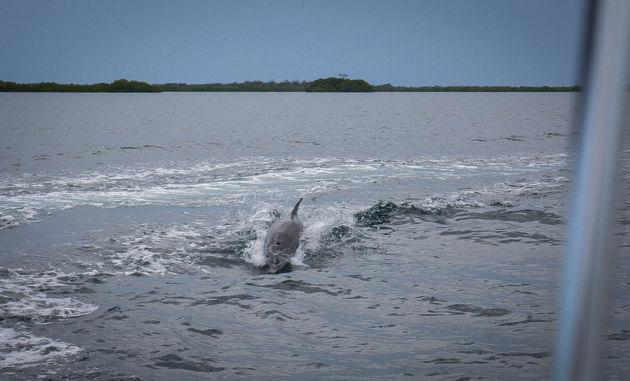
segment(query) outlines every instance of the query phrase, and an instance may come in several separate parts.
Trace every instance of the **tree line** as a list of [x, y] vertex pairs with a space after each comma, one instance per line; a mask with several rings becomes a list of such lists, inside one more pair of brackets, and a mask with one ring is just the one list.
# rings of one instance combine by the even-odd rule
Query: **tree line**
[[353, 80], [346, 78], [347, 74], [343, 78], [330, 77], [325, 79], [321, 78], [312, 82], [306, 87], [305, 91], [310, 92], [374, 92], [376, 87], [361, 79], [357, 79]]
[[137, 81], [129, 81], [125, 79], [121, 79], [108, 83], [84, 84], [60, 84], [53, 82], [29, 83], [24, 84], [12, 82], [0, 81], [0, 91], [5, 92], [159, 92], [163, 90], [157, 85], [152, 85], [145, 82]]
[[361, 79], [354, 79], [330, 77], [309, 81], [291, 81], [275, 82], [251, 81], [227, 83], [190, 84], [182, 83], [149, 84], [145, 82], [123, 79], [119, 79], [109, 83], [83, 84], [60, 84], [53, 82], [29, 83], [19, 83], [4, 81], [0, 81], [0, 92], [165, 92], [219, 92], [223, 91], [266, 92], [396, 92], [569, 92], [582, 91], [580, 86], [469, 86], [421, 86], [417, 87], [403, 86], [394, 86], [388, 83], [381, 85], [372, 85]]
[[227, 83], [188, 84], [184, 83], [168, 83], [155, 85], [163, 91], [206, 91], [210, 92], [231, 91], [244, 91], [257, 92], [261, 91], [274, 92], [298, 92], [305, 91], [311, 82], [294, 80], [295, 81], [286, 81], [280, 82], [270, 81], [266, 82], [260, 81], [251, 81]]
[[374, 86], [375, 91], [384, 92], [574, 92], [581, 91], [581, 86], [576, 85], [572, 86], [420, 86], [418, 87], [394, 86], [388, 83], [386, 84]]

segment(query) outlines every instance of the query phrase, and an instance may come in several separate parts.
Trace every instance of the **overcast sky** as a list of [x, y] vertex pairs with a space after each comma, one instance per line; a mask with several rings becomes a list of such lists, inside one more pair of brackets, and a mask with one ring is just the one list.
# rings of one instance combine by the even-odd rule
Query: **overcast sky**
[[362, 78], [373, 84], [418, 85], [575, 85], [580, 52], [583, 0], [419, 0], [413, 1], [295, 0], [205, 1], [75, 0], [0, 0], [0, 80], [19, 82], [95, 83], [124, 78], [156, 83], [175, 82], [200, 83], [257, 80], [310, 80], [346, 73], [352, 78]]

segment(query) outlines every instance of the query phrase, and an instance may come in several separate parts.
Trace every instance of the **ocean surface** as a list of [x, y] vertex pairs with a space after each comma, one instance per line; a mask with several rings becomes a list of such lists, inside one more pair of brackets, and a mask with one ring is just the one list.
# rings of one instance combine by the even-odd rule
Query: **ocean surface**
[[[4, 94], [0, 94], [0, 380], [86, 380], [386, 380], [535, 380], [551, 378], [565, 229], [571, 176], [571, 149], [576, 97], [575, 93], [382, 93], [358, 94], [254, 93], [64, 94]], [[615, 243], [621, 251], [611, 269], [611, 305], [607, 315], [602, 376], [622, 381], [630, 371], [630, 207], [627, 187], [622, 187]], [[300, 196], [305, 198], [299, 210], [305, 229], [290, 272], [267, 274], [262, 248], [266, 231], [276, 219], [286, 216]], [[627, 184], [630, 177], [626, 158], [619, 173], [620, 184]]]

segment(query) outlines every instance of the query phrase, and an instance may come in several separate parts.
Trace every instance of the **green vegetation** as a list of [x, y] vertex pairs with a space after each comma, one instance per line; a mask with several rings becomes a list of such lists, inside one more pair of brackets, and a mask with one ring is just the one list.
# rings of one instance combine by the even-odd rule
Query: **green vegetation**
[[290, 91], [294, 92], [299, 91], [304, 91], [309, 83], [305, 81], [296, 81], [288, 81], [278, 82], [272, 81], [268, 82], [256, 81], [248, 81], [240, 83], [235, 82], [227, 84], [217, 83], [199, 84], [169, 83], [156, 85], [163, 91], [239, 91], [262, 92], [285, 92]]
[[125, 79], [120, 79], [110, 83], [101, 83], [84, 85], [76, 84], [60, 84], [53, 82], [34, 83], [22, 84], [11, 82], [0, 81], [0, 92], [160, 92], [161, 90], [159, 86], [149, 84], [145, 82], [135, 81], [129, 81]]
[[226, 84], [222, 83], [194, 84], [178, 83], [150, 84], [143, 82], [120, 79], [110, 83], [102, 83], [81, 85], [77, 84], [59, 84], [54, 82], [32, 83], [23, 84], [12, 82], [0, 81], [0, 92], [158, 92], [165, 91], [178, 92], [182, 91], [193, 92], [219, 92], [223, 91], [270, 92], [388, 92], [573, 92], [582, 90], [580, 86], [551, 87], [547, 86], [521, 86], [517, 87], [507, 86], [422, 86], [418, 87], [396, 86], [389, 84], [378, 85], [374, 86], [361, 79], [348, 80], [346, 73], [340, 78], [332, 77], [318, 79], [314, 81], [299, 81], [267, 82], [257, 81], [235, 82]]
[[374, 86], [361, 79], [352, 80], [344, 77], [342, 78], [330, 77], [325, 79], [321, 78], [312, 82], [306, 87], [305, 91], [310, 92], [374, 92], [375, 90]]
[[574, 86], [561, 86], [557, 87], [543, 86], [468, 86], [422, 86], [418, 87], [394, 86], [388, 83], [389, 84], [379, 85], [375, 86], [375, 91], [382, 92], [572, 92], [581, 91], [581, 87], [576, 85]]

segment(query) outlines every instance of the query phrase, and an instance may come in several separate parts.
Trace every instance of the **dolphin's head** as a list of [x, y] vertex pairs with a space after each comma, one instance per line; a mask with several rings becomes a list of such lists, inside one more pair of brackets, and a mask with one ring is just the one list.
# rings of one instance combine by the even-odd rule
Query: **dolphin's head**
[[269, 272], [273, 274], [280, 272], [286, 266], [288, 261], [287, 261], [286, 257], [285, 257], [281, 255], [271, 255], [269, 258], [268, 262]]
[[271, 241], [265, 248], [266, 255], [267, 261], [269, 268], [269, 273], [277, 273], [285, 267], [290, 257], [291, 253], [286, 247], [284, 240], [278, 239]]

